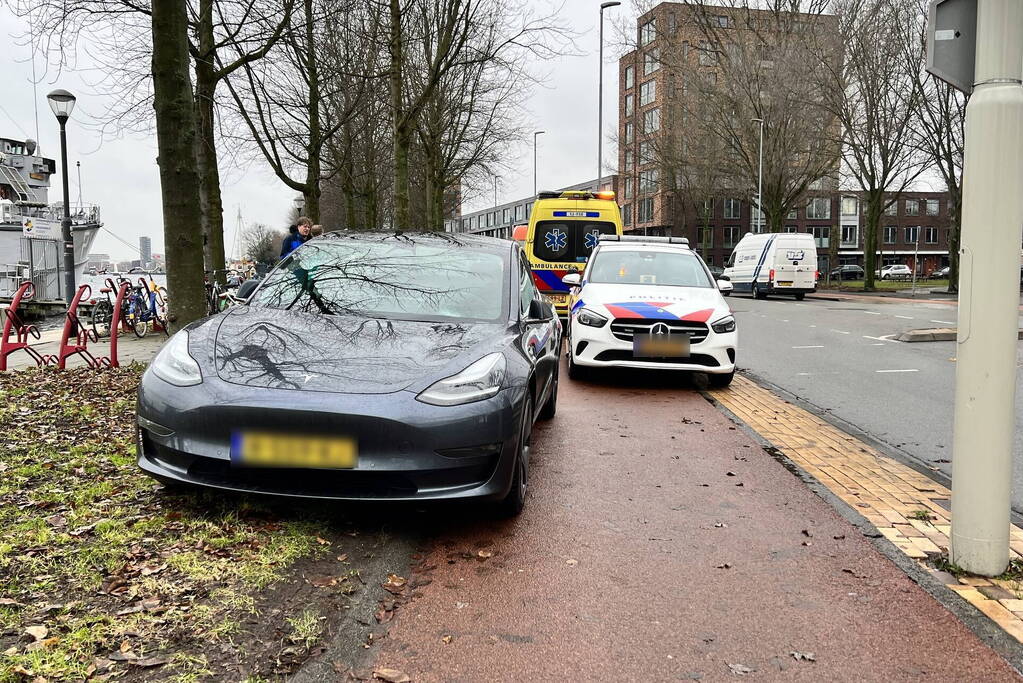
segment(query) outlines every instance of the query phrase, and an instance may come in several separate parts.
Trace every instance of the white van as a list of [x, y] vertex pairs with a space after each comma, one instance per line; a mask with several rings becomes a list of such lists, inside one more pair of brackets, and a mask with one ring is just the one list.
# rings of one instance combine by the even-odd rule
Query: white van
[[813, 235], [809, 233], [746, 233], [734, 249], [727, 262], [722, 277], [731, 281], [735, 292], [751, 292], [755, 298], [761, 299], [770, 294], [790, 294], [801, 301], [807, 293], [815, 292], [818, 277], [817, 251]]

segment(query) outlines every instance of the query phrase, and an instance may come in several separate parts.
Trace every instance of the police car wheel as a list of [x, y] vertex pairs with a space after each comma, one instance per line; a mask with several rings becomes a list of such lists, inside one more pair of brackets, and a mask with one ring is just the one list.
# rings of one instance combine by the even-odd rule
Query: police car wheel
[[571, 350], [569, 351], [568, 368], [568, 374], [570, 379], [575, 380], [583, 380], [587, 378], [589, 369], [578, 365], [573, 361]]
[[734, 371], [726, 374], [708, 374], [708, 383], [713, 388], [725, 388], [730, 385], [734, 377]]

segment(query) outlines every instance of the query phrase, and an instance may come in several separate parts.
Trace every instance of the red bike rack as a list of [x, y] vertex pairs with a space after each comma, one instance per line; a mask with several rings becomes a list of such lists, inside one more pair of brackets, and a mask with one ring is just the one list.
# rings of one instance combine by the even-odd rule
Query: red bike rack
[[[99, 337], [94, 331], [81, 324], [77, 315], [77, 310], [82, 298], [87, 298], [91, 296], [91, 287], [87, 284], [83, 284], [79, 288], [68, 308], [61, 338], [60, 348], [57, 355], [46, 358], [46, 362], [52, 362], [62, 369], [66, 368], [66, 359], [76, 354], [81, 356], [89, 367], [98, 368], [111, 365], [111, 360], [104, 357], [96, 358], [88, 349], [88, 341], [97, 342]], [[75, 343], [69, 343], [73, 333], [75, 337]]]
[[[33, 325], [23, 323], [17, 310], [22, 300], [31, 300], [34, 295], [34, 284], [30, 281], [24, 281], [16, 292], [6, 312], [2, 340], [0, 340], [0, 371], [7, 370], [7, 356], [15, 351], [23, 349], [31, 356], [38, 366], [47, 364], [47, 358], [43, 356], [29, 344], [29, 336], [37, 340], [41, 338], [37, 328]], [[11, 341], [11, 331], [15, 332], [15, 340]]]
[[[109, 363], [110, 367], [119, 367], [119, 363], [117, 354], [118, 334], [118, 326], [123, 324], [124, 332], [130, 331], [122, 317], [122, 303], [131, 283], [127, 281], [122, 281], [116, 289], [117, 293], [114, 304], [112, 317], [110, 325], [110, 350]], [[114, 289], [112, 280], [108, 279], [106, 280], [112, 291]]]

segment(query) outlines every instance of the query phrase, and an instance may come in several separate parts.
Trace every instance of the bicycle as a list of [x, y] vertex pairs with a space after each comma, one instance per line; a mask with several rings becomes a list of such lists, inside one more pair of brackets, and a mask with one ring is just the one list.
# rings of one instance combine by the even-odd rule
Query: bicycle
[[210, 275], [223, 272], [238, 278], [239, 283], [244, 281], [244, 277], [232, 269], [219, 269], [215, 271], [206, 271], [204, 276], [206, 292], [207, 315], [213, 315], [224, 311], [242, 301], [231, 293], [231, 287], [222, 287], [216, 277], [210, 278]]
[[128, 302], [126, 321], [137, 337], [144, 338], [150, 329], [156, 329], [158, 325], [165, 335], [169, 336], [166, 318], [166, 290], [159, 286], [150, 287], [145, 279], [140, 279], [139, 284], [132, 287], [131, 292], [127, 298]]
[[[90, 314], [90, 324], [93, 332], [97, 337], [110, 335], [112, 326], [115, 302], [111, 300], [111, 293], [116, 294], [122, 283], [127, 282], [125, 278], [119, 278], [117, 285], [108, 277], [105, 281], [106, 286], [100, 289], [100, 293], [104, 294], [104, 298], [95, 301]], [[126, 296], [121, 303], [121, 319], [131, 327], [131, 323], [127, 320], [128, 304]]]

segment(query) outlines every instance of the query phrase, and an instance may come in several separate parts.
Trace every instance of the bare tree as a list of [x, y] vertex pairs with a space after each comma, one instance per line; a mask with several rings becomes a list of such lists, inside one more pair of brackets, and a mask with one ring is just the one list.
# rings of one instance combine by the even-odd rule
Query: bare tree
[[280, 231], [274, 230], [263, 224], [258, 223], [250, 226], [242, 235], [243, 251], [245, 258], [260, 263], [271, 265], [277, 261], [281, 246], [283, 235]]
[[153, 0], [152, 14], [154, 107], [156, 118], [169, 292], [171, 292], [169, 320], [174, 328], [179, 328], [204, 316], [206, 312], [201, 243], [199, 185], [195, 161], [196, 131], [188, 49], [188, 24], [185, 3], [181, 0]]
[[909, 54], [907, 45], [920, 45], [912, 31], [916, 10], [916, 0], [839, 0], [837, 7], [844, 56], [837, 66], [835, 60], [826, 58], [834, 53], [822, 44], [818, 50], [825, 104], [840, 122], [843, 171], [860, 189], [863, 205], [865, 290], [873, 289], [879, 228], [883, 212], [911, 186], [925, 168], [925, 158], [909, 133], [915, 125], [921, 92], [916, 86], [921, 58], [919, 51]]

